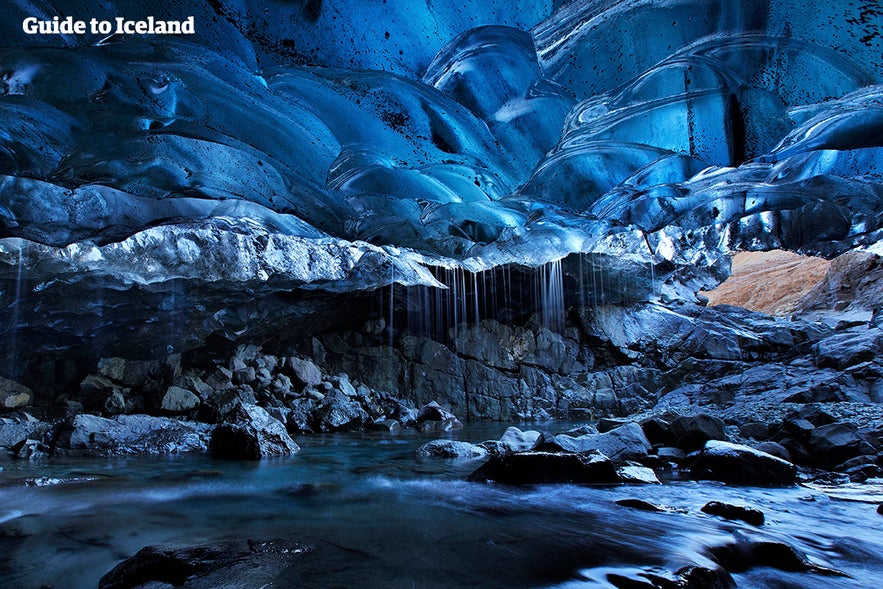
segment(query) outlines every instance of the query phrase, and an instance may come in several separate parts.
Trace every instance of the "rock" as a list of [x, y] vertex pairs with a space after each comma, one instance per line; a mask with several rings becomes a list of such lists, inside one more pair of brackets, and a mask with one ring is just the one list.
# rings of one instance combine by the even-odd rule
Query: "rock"
[[313, 551], [315, 547], [284, 540], [263, 541], [247, 540], [235, 540], [220, 543], [196, 546], [163, 545], [146, 547], [117, 565], [100, 579], [98, 589], [166, 589], [172, 587], [184, 587], [188, 589], [207, 589], [221, 587], [274, 587], [285, 570], [294, 565], [291, 561]]
[[588, 452], [580, 454], [557, 452], [541, 452], [535, 451], [493, 457], [469, 476], [468, 480], [480, 482], [495, 482], [514, 485], [558, 483], [604, 484], [620, 483], [620, 479], [610, 459], [599, 452]]
[[462, 423], [449, 411], [445, 409], [436, 402], [432, 401], [419, 409], [417, 416], [417, 420], [418, 424], [422, 424], [426, 422], [440, 422], [443, 424], [447, 424], [450, 426], [443, 429], [457, 429], [462, 428]]
[[599, 433], [605, 433], [631, 422], [631, 420], [624, 418], [606, 418], [606, 417], [599, 420], [597, 424], [597, 429]]
[[701, 509], [702, 512], [712, 515], [716, 515], [727, 519], [744, 521], [755, 526], [761, 526], [764, 522], [764, 514], [759, 510], [749, 507], [734, 505], [716, 501], [712, 501], [705, 504]]
[[657, 457], [662, 460], [678, 463], [685, 458], [686, 454], [680, 448], [668, 447], [662, 447], [657, 450]]
[[615, 504], [625, 507], [652, 512], [664, 512], [669, 511], [667, 508], [644, 500], [631, 498], [616, 500]]
[[350, 381], [349, 377], [345, 374], [341, 374], [339, 375], [333, 376], [328, 379], [334, 387], [348, 397], [357, 397], [358, 395], [357, 391]]
[[731, 573], [741, 573], [757, 567], [769, 567], [788, 572], [811, 572], [822, 575], [831, 576], [846, 576], [844, 573], [813, 564], [803, 555], [790, 546], [782, 543], [765, 541], [759, 542], [747, 541], [720, 546], [710, 547], [708, 551], [712, 559]]
[[555, 436], [551, 442], [541, 447], [547, 450], [579, 453], [596, 450], [616, 461], [623, 460], [645, 458], [652, 447], [643, 432], [642, 428], [637, 423], [631, 422], [618, 428], [605, 433], [584, 435], [576, 438], [564, 435]]
[[373, 421], [370, 426], [370, 430], [387, 433], [397, 433], [401, 431], [402, 427], [400, 422], [394, 419], [385, 419], [378, 421]]
[[506, 429], [499, 441], [510, 452], [521, 452], [534, 450], [543, 441], [543, 436], [540, 432], [532, 430], [523, 431], [518, 428], [513, 426]]
[[27, 413], [15, 413], [4, 417], [0, 417], [0, 448], [12, 449], [26, 440], [30, 438], [41, 438], [49, 430], [50, 425], [39, 420]]
[[571, 437], [578, 437], [600, 433], [596, 426], [590, 424], [586, 424], [570, 429], [558, 435], [563, 435]]
[[655, 473], [652, 469], [642, 466], [628, 465], [617, 468], [617, 473], [623, 483], [638, 484], [661, 484]]
[[289, 377], [284, 374], [278, 374], [272, 381], [270, 385], [270, 390], [277, 399], [284, 399], [284, 398], [292, 395], [292, 383]]
[[877, 513], [881, 515], [883, 515], [883, 504], [879, 504], [877, 508]]
[[758, 444], [755, 448], [760, 451], [782, 459], [791, 462], [791, 454], [787, 448], [776, 442], [769, 441]]
[[214, 457], [222, 459], [249, 460], [273, 456], [287, 456], [295, 454], [300, 450], [299, 446], [292, 440], [283, 424], [269, 415], [266, 410], [255, 405], [248, 405], [239, 403], [227, 417], [225, 422], [215, 427], [211, 436], [210, 449]]
[[173, 385], [169, 387], [162, 399], [161, 408], [164, 412], [175, 414], [181, 414], [186, 413], [196, 408], [200, 403], [199, 397], [191, 391]]
[[769, 427], [766, 423], [760, 422], [750, 422], [741, 426], [739, 430], [739, 435], [747, 439], [753, 439], [759, 441], [761, 441], [769, 439], [770, 433]]
[[708, 440], [726, 440], [725, 424], [721, 419], [705, 414], [698, 414], [690, 417], [679, 417], [672, 421], [670, 428], [671, 432], [674, 437], [675, 445], [688, 453], [702, 448]]
[[314, 429], [323, 432], [340, 432], [360, 429], [369, 419], [368, 415], [357, 402], [339, 393], [326, 396], [321, 405], [315, 409], [312, 415], [312, 422]]
[[27, 387], [15, 381], [0, 377], [0, 410], [13, 410], [23, 408], [29, 405], [34, 398], [33, 391]]
[[854, 424], [847, 422], [838, 422], [816, 428], [812, 431], [807, 446], [813, 463], [825, 468], [831, 468], [851, 458], [861, 455], [877, 454], [875, 450], [858, 432], [858, 428]]
[[654, 445], [669, 446], [674, 445], [675, 441], [674, 436], [672, 435], [669, 422], [657, 416], [654, 416], [641, 421], [641, 426], [649, 442]]
[[677, 571], [676, 574], [681, 580], [674, 586], [680, 589], [732, 589], [736, 587], [736, 583], [732, 578], [727, 571], [718, 568], [714, 569], [700, 566], [688, 566]]
[[487, 457], [488, 451], [480, 446], [463, 441], [447, 440], [440, 439], [429, 442], [419, 447], [416, 452], [417, 456], [423, 458], [433, 457], [440, 458], [459, 458], [478, 459]]
[[193, 451], [205, 452], [210, 434], [208, 425], [195, 422], [186, 422], [164, 417], [155, 417], [144, 415], [119, 415], [112, 418], [105, 418], [87, 414], [82, 414], [74, 417], [61, 427], [56, 444], [55, 454], [70, 456], [97, 456], [174, 454]]
[[319, 385], [322, 381], [322, 377], [321, 370], [311, 360], [294, 357], [290, 357], [286, 365], [286, 372], [294, 384], [302, 389], [306, 387], [314, 387]]
[[315, 433], [311, 424], [313, 408], [313, 405], [309, 399], [302, 399], [292, 401], [290, 407], [290, 411], [287, 416], [286, 429], [292, 434]]
[[205, 380], [206, 385], [213, 391], [221, 391], [235, 388], [234, 387], [233, 378], [233, 373], [228, 369], [224, 367], [218, 367], [215, 371], [210, 374]]
[[736, 485], [773, 486], [785, 486], [794, 484], [796, 480], [796, 467], [787, 461], [746, 446], [717, 440], [709, 440], [702, 451], [691, 459], [690, 470], [690, 478], [697, 480], [713, 480]]

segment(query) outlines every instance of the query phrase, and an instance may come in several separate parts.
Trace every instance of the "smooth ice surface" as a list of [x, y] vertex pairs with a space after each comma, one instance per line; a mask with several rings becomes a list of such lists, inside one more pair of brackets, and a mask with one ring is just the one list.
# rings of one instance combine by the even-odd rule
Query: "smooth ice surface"
[[[247, 0], [199, 4], [117, 2], [64, 3], [63, 12], [75, 18], [196, 17], [197, 34], [191, 37], [114, 36], [109, 38], [24, 36], [18, 27], [24, 15], [50, 15], [62, 8], [49, 2], [16, 2], [0, 27], [7, 48], [0, 53], [0, 304], [9, 311], [3, 331], [61, 329], [67, 320], [42, 320], [36, 310], [55, 284], [103, 309], [101, 326], [113, 326], [116, 304], [105, 304], [95, 286], [123, 280], [168, 292], [181, 280], [238, 292], [245, 283], [269, 294], [284, 289], [372, 290], [387, 284], [438, 286], [426, 265], [477, 272], [514, 267], [538, 268], [560, 259], [582, 298], [623, 301], [688, 298], [724, 279], [733, 250], [781, 248], [829, 256], [879, 241], [883, 128], [882, 12], [876, 2], [811, 2], [807, 0], [597, 0], [441, 3], [301, 1], [267, 7]], [[297, 238], [307, 249], [374, 252], [386, 262], [330, 279], [263, 247]], [[61, 270], [73, 248], [97, 255], [86, 274]], [[180, 248], [182, 233], [213, 233], [217, 241]], [[190, 289], [188, 312], [205, 303], [199, 289]], [[238, 269], [220, 269], [218, 251], [230, 265], [262, 257]], [[102, 251], [110, 246], [123, 253], [111, 263]]]

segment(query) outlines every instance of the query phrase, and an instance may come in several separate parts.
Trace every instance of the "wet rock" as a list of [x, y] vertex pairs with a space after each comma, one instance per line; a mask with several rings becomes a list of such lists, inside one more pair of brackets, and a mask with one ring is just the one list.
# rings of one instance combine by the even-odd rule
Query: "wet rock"
[[48, 457], [48, 448], [39, 441], [37, 440], [28, 439], [19, 444], [14, 450], [16, 458], [20, 460], [37, 461]]
[[173, 414], [184, 414], [196, 408], [200, 403], [199, 397], [191, 391], [175, 386], [170, 386], [161, 400], [161, 409], [165, 412]]
[[701, 509], [702, 512], [712, 515], [716, 515], [727, 519], [744, 521], [755, 526], [761, 526], [764, 522], [764, 514], [759, 510], [750, 507], [735, 505], [716, 501], [712, 501], [705, 504]]
[[677, 463], [684, 459], [686, 455], [680, 448], [668, 447], [662, 447], [657, 450], [657, 457], [662, 460]]
[[266, 410], [255, 405], [247, 405], [240, 402], [226, 418], [225, 422], [215, 427], [211, 435], [210, 451], [217, 459], [250, 460], [273, 456], [286, 456], [295, 454], [301, 449], [290, 437], [284, 425], [269, 415]]
[[286, 429], [292, 434], [315, 433], [311, 424], [312, 417], [313, 405], [310, 400], [301, 398], [291, 402], [290, 406], [290, 410], [287, 415]]
[[788, 572], [812, 572], [818, 574], [832, 576], [846, 576], [844, 573], [813, 564], [805, 556], [786, 544], [775, 542], [742, 542], [709, 548], [709, 554], [713, 560], [731, 573], [741, 573], [757, 567], [769, 567]]
[[171, 545], [146, 547], [116, 566], [101, 578], [98, 589], [162, 589], [170, 587], [185, 587], [189, 589], [206, 589], [219, 587], [272, 586], [277, 583], [282, 572], [292, 565], [291, 559], [310, 552], [313, 547], [294, 542], [279, 540], [268, 541], [238, 540], [199, 546], [185, 546]]
[[16, 413], [4, 417], [0, 417], [0, 448], [11, 449], [17, 446], [29, 438], [41, 438], [49, 429], [50, 425], [39, 420], [27, 413]]
[[721, 419], [705, 414], [699, 414], [694, 416], [680, 417], [672, 421], [670, 429], [675, 441], [675, 445], [688, 453], [702, 448], [708, 440], [726, 440], [725, 423]]
[[358, 430], [369, 420], [369, 416], [358, 402], [337, 392], [325, 396], [321, 404], [313, 412], [311, 422], [315, 430], [323, 432], [338, 432]]
[[858, 429], [854, 424], [847, 422], [837, 422], [814, 429], [809, 439], [808, 446], [812, 461], [816, 464], [825, 468], [831, 468], [851, 458], [861, 455], [867, 455], [876, 454], [875, 449], [859, 434]]
[[486, 463], [469, 476], [468, 480], [479, 482], [495, 482], [515, 485], [557, 483], [605, 484], [619, 483], [620, 479], [611, 460], [599, 452], [588, 452], [580, 454], [557, 452], [541, 452], [537, 451], [491, 457]]
[[883, 515], [883, 504], [879, 504], [877, 508], [877, 513], [881, 515]]
[[643, 432], [642, 428], [636, 423], [632, 422], [605, 433], [591, 434], [578, 437], [572, 437], [564, 435], [555, 436], [552, 441], [542, 446], [544, 450], [581, 453], [593, 450], [599, 451], [613, 460], [639, 459], [647, 456], [649, 451], [652, 447]]
[[678, 589], [733, 589], [737, 585], [728, 572], [720, 569], [712, 569], [700, 566], [690, 566], [679, 570], [676, 573], [681, 582], [677, 585]]
[[417, 422], [421, 430], [439, 429], [447, 431], [451, 429], [458, 429], [463, 427], [461, 423], [454, 414], [444, 408], [436, 402], [432, 401], [419, 409], [417, 416]]
[[370, 426], [369, 430], [387, 433], [397, 433], [401, 431], [402, 427], [401, 423], [399, 421], [392, 419], [384, 419], [379, 421], [373, 421]]
[[617, 473], [623, 483], [634, 484], [661, 484], [654, 471], [650, 468], [637, 465], [628, 465], [617, 468]]
[[771, 455], [745, 446], [722, 441], [709, 440], [701, 452], [689, 459], [690, 478], [697, 480], [714, 480], [730, 484], [741, 485], [772, 486], [785, 486], [794, 484], [796, 480], [796, 468], [793, 464]]
[[74, 417], [62, 426], [57, 439], [54, 454], [69, 456], [98, 456], [174, 454], [193, 451], [204, 452], [207, 448], [210, 435], [209, 426], [201, 423], [181, 421], [169, 418], [144, 415], [120, 415], [109, 419], [87, 414], [82, 414]]
[[0, 377], [0, 410], [13, 410], [27, 407], [32, 401], [34, 397], [32, 390], [25, 386], [15, 381]]
[[520, 452], [535, 450], [543, 440], [543, 436], [540, 432], [532, 430], [523, 431], [518, 428], [513, 426], [506, 429], [499, 441], [509, 452]]
[[766, 423], [760, 422], [750, 422], [741, 426], [739, 430], [739, 435], [747, 439], [753, 439], [759, 441], [761, 441], [769, 439], [770, 433], [769, 427]]
[[284, 372], [291, 378], [293, 384], [301, 388], [318, 386], [322, 381], [322, 374], [320, 369], [311, 360], [295, 357], [291, 357], [286, 364]]
[[665, 512], [669, 510], [664, 507], [641, 499], [631, 498], [621, 499], [615, 501], [616, 504], [625, 507], [652, 512]]
[[463, 441], [447, 440], [442, 439], [429, 442], [419, 447], [416, 452], [417, 456], [423, 458], [460, 458], [479, 459], [488, 456], [488, 451], [483, 447]]

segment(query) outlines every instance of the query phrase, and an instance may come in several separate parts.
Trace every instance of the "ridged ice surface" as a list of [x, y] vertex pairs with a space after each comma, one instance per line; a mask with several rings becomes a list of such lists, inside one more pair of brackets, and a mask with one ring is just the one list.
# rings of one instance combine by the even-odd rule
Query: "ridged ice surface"
[[[538, 267], [567, 257], [564, 270], [574, 276], [611, 270], [634, 278], [619, 286], [621, 300], [687, 297], [725, 277], [729, 251], [780, 248], [829, 256], [879, 241], [883, 208], [883, 12], [878, 3], [795, 0], [597, 0], [433, 3], [300, 0], [264, 10], [263, 2], [164, 3], [158, 18], [197, 17], [194, 37], [24, 37], [20, 18], [61, 13], [80, 18], [148, 15], [142, 4], [123, 0], [105, 3], [18, 2], [0, 26], [6, 48], [0, 56], [0, 302], [7, 311], [4, 332], [51, 329], [80, 337], [115, 324], [115, 309], [153, 320], [183, 312], [175, 305], [124, 305], [115, 300], [136, 286], [158, 293], [183, 281], [212, 286], [188, 290], [188, 314], [204, 300], [247, 289], [264, 296], [287, 290], [364, 291], [390, 284], [439, 286], [426, 266], [485, 271], [510, 265]], [[62, 294], [100, 310], [101, 322], [71, 321], [75, 309], [52, 303]], [[581, 297], [599, 293], [581, 283]], [[353, 262], [370, 251], [371, 265]], [[298, 262], [294, 251], [316, 253]]]

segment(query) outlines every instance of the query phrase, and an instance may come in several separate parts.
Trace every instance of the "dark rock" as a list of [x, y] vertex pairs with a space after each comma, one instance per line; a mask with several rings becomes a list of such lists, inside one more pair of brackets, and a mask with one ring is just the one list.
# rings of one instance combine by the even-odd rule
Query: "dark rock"
[[17, 459], [22, 460], [35, 461], [47, 458], [49, 449], [37, 440], [28, 439], [17, 445], [13, 450]]
[[726, 440], [725, 423], [721, 419], [705, 414], [699, 414], [694, 416], [680, 417], [672, 421], [670, 429], [675, 441], [675, 445], [688, 453], [702, 448], [708, 440]]
[[768, 441], [758, 444], [755, 448], [760, 451], [782, 459], [791, 462], [791, 454], [787, 448], [777, 442]]
[[625, 418], [601, 418], [597, 424], [597, 429], [599, 433], [605, 433], [615, 429], [632, 421]]
[[883, 515], [883, 504], [879, 504], [877, 508], [877, 513], [881, 515]]
[[785, 438], [778, 442], [779, 445], [786, 449], [790, 457], [789, 462], [803, 466], [810, 464], [811, 460], [810, 455], [803, 444], [791, 438]]
[[416, 452], [417, 456], [423, 458], [433, 457], [438, 458], [458, 458], [479, 459], [487, 456], [488, 452], [485, 448], [467, 442], [441, 439], [429, 442], [419, 447]]
[[793, 485], [796, 480], [796, 469], [794, 465], [781, 459], [746, 446], [711, 439], [706, 444], [704, 449], [690, 460], [690, 477], [695, 480], [714, 480], [737, 485], [774, 486]]
[[836, 466], [833, 470], [837, 472], [845, 472], [856, 467], [870, 465], [876, 465], [876, 457], [865, 455], [860, 456], [848, 460]]
[[372, 421], [369, 430], [374, 431], [388, 433], [397, 433], [401, 431], [402, 427], [401, 423], [394, 419], [385, 419], [378, 421]]
[[437, 422], [445, 425], [439, 429], [449, 430], [462, 428], [462, 423], [457, 419], [455, 415], [445, 409], [434, 400], [419, 409], [417, 416], [417, 420], [418, 424], [423, 424], [427, 422]]
[[741, 520], [755, 526], [761, 526], [764, 522], [764, 514], [759, 510], [749, 507], [734, 505], [716, 501], [712, 501], [705, 504], [701, 509], [702, 512], [732, 520]]
[[311, 423], [313, 406], [310, 400], [301, 398], [292, 401], [286, 423], [286, 429], [292, 434], [314, 433]]
[[306, 387], [319, 385], [322, 381], [322, 375], [320, 369], [312, 361], [295, 357], [291, 357], [286, 364], [284, 371], [291, 379], [294, 384], [302, 389]]
[[681, 449], [672, 447], [662, 447], [657, 450], [657, 457], [660, 459], [671, 462], [679, 462], [685, 458], [686, 454]]
[[340, 393], [326, 395], [320, 406], [315, 409], [312, 416], [312, 422], [314, 429], [323, 432], [340, 432], [360, 429], [369, 419], [367, 412], [354, 400]]
[[665, 512], [669, 510], [662, 506], [639, 499], [633, 498], [628, 498], [626, 499], [615, 500], [615, 503], [621, 506], [645, 511], [656, 512]]
[[34, 397], [32, 390], [25, 386], [15, 381], [0, 377], [0, 410], [6, 411], [20, 409], [30, 405]]
[[851, 458], [861, 455], [876, 454], [875, 449], [859, 434], [858, 429], [854, 424], [847, 422], [837, 422], [814, 429], [808, 443], [808, 447], [813, 463], [825, 468], [830, 468]]
[[526, 452], [497, 457], [491, 457], [489, 461], [471, 474], [468, 480], [480, 482], [495, 482], [514, 485], [556, 483], [609, 484], [621, 482], [610, 459], [597, 452], [580, 454], [543, 452]]
[[749, 422], [740, 427], [739, 433], [743, 438], [761, 441], [769, 439], [770, 431], [768, 425], [762, 422]]
[[158, 589], [170, 587], [185, 587], [189, 589], [206, 589], [218, 587], [271, 586], [277, 584], [280, 574], [291, 565], [290, 560], [312, 551], [314, 547], [284, 540], [264, 541], [243, 540], [200, 546], [149, 546], [142, 549], [133, 556], [119, 564], [101, 578], [98, 589]]
[[[584, 424], [561, 433], [558, 435], [563, 435], [573, 437], [578, 437], [600, 433], [595, 425], [588, 424]], [[550, 438], [555, 436], [549, 436]]]
[[631, 422], [616, 429], [601, 434], [590, 434], [578, 437], [572, 437], [564, 435], [555, 436], [551, 442], [545, 443], [540, 448], [549, 451], [559, 451], [579, 453], [596, 450], [614, 460], [640, 459], [647, 456], [649, 451], [652, 447], [643, 432], [642, 428], [637, 423]]
[[295, 454], [301, 449], [290, 437], [284, 425], [269, 415], [266, 410], [255, 405], [247, 405], [240, 403], [227, 417], [225, 422], [215, 428], [212, 433], [210, 447], [213, 456], [220, 459], [249, 460], [273, 456], [286, 456]]
[[202, 423], [181, 421], [169, 418], [143, 415], [121, 415], [110, 418], [106, 418], [85, 414], [74, 417], [62, 426], [56, 442], [55, 453], [63, 455], [84, 456], [141, 455], [172, 454], [194, 451], [205, 452], [210, 435], [208, 426]]
[[500, 443], [511, 452], [521, 452], [534, 450], [543, 442], [543, 434], [534, 430], [523, 431], [516, 427], [509, 427], [500, 438]]
[[846, 576], [844, 573], [813, 564], [805, 556], [786, 544], [775, 542], [742, 542], [709, 548], [709, 553], [712, 559], [731, 573], [741, 573], [757, 567], [769, 567], [788, 572], [812, 572], [818, 574], [833, 576]]
[[669, 446], [673, 445], [675, 441], [670, 429], [670, 423], [658, 416], [654, 416], [641, 421], [641, 425], [645, 435], [650, 443], [656, 446]]
[[677, 576], [681, 579], [677, 586], [680, 589], [732, 589], [736, 587], [736, 583], [732, 578], [727, 571], [719, 569], [712, 569], [700, 566], [689, 566], [677, 571]]

